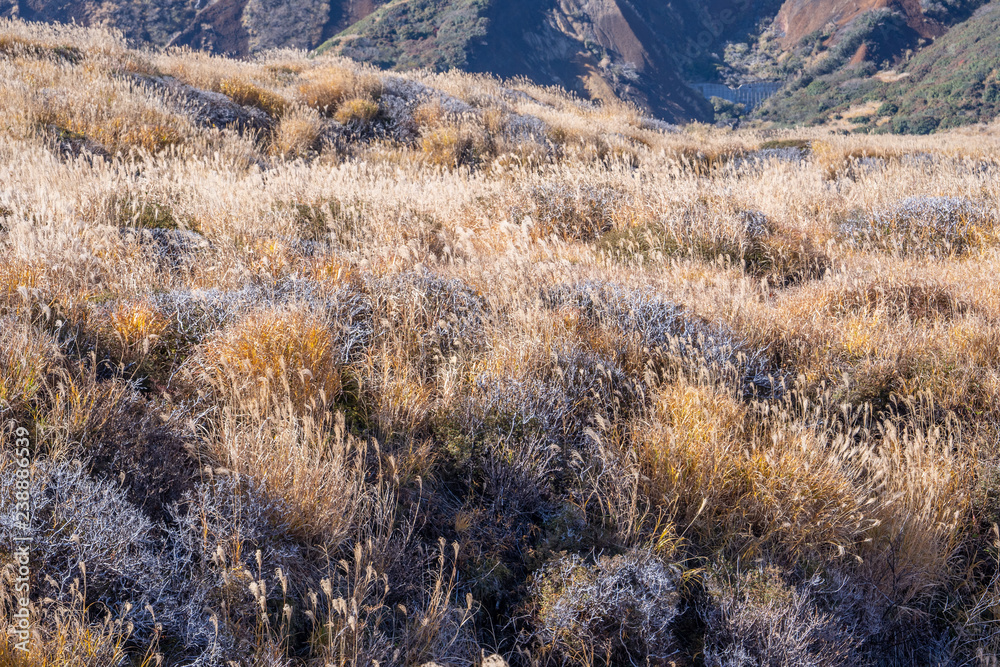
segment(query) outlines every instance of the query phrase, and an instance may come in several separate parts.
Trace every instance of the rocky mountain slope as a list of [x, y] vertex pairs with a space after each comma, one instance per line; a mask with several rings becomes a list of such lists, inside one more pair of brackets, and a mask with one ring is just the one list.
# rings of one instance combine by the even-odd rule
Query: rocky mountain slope
[[[34, 20], [114, 25], [128, 37], [164, 45], [180, 45], [243, 56], [273, 48], [317, 49], [400, 71], [420, 67], [443, 71], [453, 68], [528, 79], [544, 85], [559, 85], [594, 100], [623, 99], [672, 122], [743, 117], [743, 110], [713, 106], [685, 83], [719, 81], [733, 85], [760, 80], [788, 82], [783, 95], [756, 115], [774, 122], [826, 122], [861, 103], [876, 101], [907, 110], [908, 119], [923, 105], [903, 100], [905, 84], [885, 85], [901, 71], [906, 81], [947, 79], [953, 66], [972, 64], [972, 86], [981, 86], [990, 73], [979, 65], [996, 60], [986, 47], [961, 35], [978, 33], [982, 21], [972, 16], [983, 0], [687, 0], [665, 3], [648, 0], [229, 0], [177, 0], [124, 2], [120, 0], [0, 0], [0, 14]], [[969, 39], [980, 51], [956, 60], [934, 56], [933, 43], [957, 30], [947, 43], [960, 50]], [[992, 107], [977, 93], [974, 109], [963, 109], [945, 125], [989, 117]], [[910, 131], [914, 124], [900, 118], [876, 126]]]
[[504, 76], [525, 76], [539, 83], [564, 86], [590, 99], [624, 98], [669, 120], [711, 119], [712, 112], [705, 99], [685, 86], [685, 79], [712, 77], [725, 41], [752, 33], [759, 16], [773, 14], [780, 5], [772, 0], [717, 0], [707, 3], [682, 2], [665, 5], [653, 2], [624, 2], [617, 0], [560, 0], [539, 3], [522, 0], [502, 3], [488, 0], [395, 0], [319, 47], [387, 67], [457, 67]]
[[710, 77], [724, 41], [751, 33], [760, 15], [772, 15], [780, 5], [774, 0], [715, 0], [704, 5], [689, 1], [664, 6], [648, 1], [629, 3], [612, 0], [553, 0], [549, 2], [478, 0], [225, 0], [112, 1], [0, 0], [0, 14], [48, 22], [109, 23], [131, 38], [163, 45], [186, 45], [240, 56], [274, 47], [313, 48], [341, 53], [356, 59], [398, 69], [421, 67], [443, 70], [455, 67], [508, 76], [524, 76], [545, 85], [562, 85], [592, 99], [626, 98], [669, 120], [711, 119], [712, 111], [707, 102], [684, 85], [684, 79]]
[[159, 45], [176, 44], [208, 49], [221, 53], [240, 55], [271, 48], [284, 47], [309, 49], [371, 10], [371, 0], [293, 0], [78, 0], [0, 0], [0, 15], [47, 22], [77, 23], [85, 25], [107, 24], [120, 30], [129, 38], [151, 42]]

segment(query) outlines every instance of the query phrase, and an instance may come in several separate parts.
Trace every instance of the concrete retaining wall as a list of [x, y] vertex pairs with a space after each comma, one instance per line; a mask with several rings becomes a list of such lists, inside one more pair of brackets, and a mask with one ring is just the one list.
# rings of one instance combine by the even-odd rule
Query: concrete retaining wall
[[703, 94], [705, 98], [718, 97], [739, 104], [746, 104], [747, 112], [751, 111], [777, 92], [782, 86], [782, 82], [756, 82], [743, 85], [735, 89], [723, 84], [705, 83], [699, 83], [691, 84], [691, 87]]

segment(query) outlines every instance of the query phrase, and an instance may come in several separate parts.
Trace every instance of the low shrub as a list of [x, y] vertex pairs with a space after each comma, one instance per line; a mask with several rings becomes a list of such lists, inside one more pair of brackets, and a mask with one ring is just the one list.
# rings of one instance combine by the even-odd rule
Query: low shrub
[[818, 600], [812, 589], [818, 584], [814, 580], [796, 589], [788, 586], [774, 569], [711, 576], [708, 587], [714, 605], [706, 611], [705, 664], [712, 667], [742, 667], [748, 665], [822, 665], [830, 667], [857, 664], [859, 642], [842, 622], [820, 609]]
[[[157, 529], [153, 522], [126, 500], [114, 483], [91, 480], [80, 462], [55, 463], [43, 460], [34, 467], [31, 483], [31, 496], [33, 500], [32, 551], [34, 566], [47, 575], [36, 582], [38, 599], [49, 598], [67, 606], [75, 605], [79, 594], [85, 605], [122, 614], [132, 626], [136, 638], [149, 639], [154, 631], [154, 616], [145, 608], [149, 605], [158, 605], [167, 585], [168, 576], [157, 556], [156, 543]], [[5, 545], [14, 545], [13, 536], [19, 533], [12, 498], [5, 498], [0, 515], [0, 531]], [[15, 466], [7, 465], [0, 473], [5, 494], [13, 494]], [[53, 634], [61, 617], [54, 613], [38, 619], [45, 627], [43, 634]], [[131, 611], [122, 611], [123, 602], [131, 603]]]
[[665, 660], [676, 650], [672, 624], [678, 613], [679, 596], [677, 590], [680, 572], [649, 553], [633, 552], [612, 557], [601, 557], [591, 564], [576, 556], [564, 557], [535, 573], [530, 593], [533, 630], [530, 639], [544, 655], [556, 660], [579, 664], [613, 665]]
[[166, 516], [166, 507], [190, 487], [197, 465], [190, 447], [193, 439], [183, 411], [174, 411], [160, 400], [143, 396], [136, 385], [119, 379], [100, 380], [93, 369], [79, 369], [75, 374], [62, 374], [60, 384], [50, 391], [41, 417], [48, 422], [62, 424], [58, 429], [43, 427], [37, 433], [38, 450], [58, 459], [76, 459], [86, 462], [86, 470], [93, 478], [117, 480], [121, 491], [130, 503], [153, 519], [160, 520]]
[[[618, 220], [628, 216], [631, 199], [627, 192], [614, 186], [588, 185], [573, 186], [565, 183], [554, 182], [535, 185], [526, 192], [530, 208], [526, 212], [531, 218], [533, 226], [531, 232], [534, 237], [542, 238], [554, 235], [564, 240], [574, 240], [591, 241], [610, 231]], [[524, 216], [517, 212], [511, 217], [520, 221]]]
[[811, 150], [812, 141], [804, 139], [791, 138], [789, 139], [778, 139], [765, 141], [760, 146], [760, 150], [798, 149], [803, 151], [807, 151]]
[[[288, 588], [289, 579], [304, 588], [308, 567], [303, 548], [289, 537], [290, 508], [253, 478], [230, 474], [210, 475], [183, 496], [171, 509], [169, 529], [165, 542], [169, 549], [170, 561], [165, 583], [168, 591], [153, 608], [164, 627], [166, 639], [177, 642], [176, 652], [197, 663], [214, 664], [224, 657], [249, 659], [257, 651], [266, 649], [273, 630], [264, 623], [268, 610], [291, 603], [305, 605], [304, 591]], [[284, 577], [284, 585], [275, 580]], [[276, 579], [267, 580], [273, 572]]]
[[706, 375], [732, 383], [746, 397], [778, 392], [784, 374], [773, 366], [764, 349], [755, 349], [726, 329], [709, 325], [676, 304], [665, 300], [649, 289], [628, 289], [614, 284], [594, 282], [555, 286], [546, 296], [547, 304], [554, 308], [567, 307], [578, 309], [581, 318], [612, 333], [616, 339], [616, 352], [627, 353], [623, 357], [628, 373], [640, 376], [647, 382], [655, 384], [661, 380]]
[[853, 219], [843, 226], [842, 233], [852, 243], [898, 254], [964, 255], [997, 242], [999, 229], [994, 215], [984, 205], [967, 198], [955, 197], [924, 196], [906, 198], [889, 207], [873, 211], [865, 217]]
[[179, 222], [169, 206], [160, 202], [127, 195], [112, 195], [107, 204], [107, 216], [112, 224], [147, 229], [175, 229], [179, 228]]

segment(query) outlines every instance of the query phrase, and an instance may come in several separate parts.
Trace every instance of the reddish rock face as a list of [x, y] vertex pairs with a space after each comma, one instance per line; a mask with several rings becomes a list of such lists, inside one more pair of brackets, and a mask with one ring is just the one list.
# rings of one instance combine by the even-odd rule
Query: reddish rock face
[[345, 0], [342, 4], [344, 5], [345, 27], [363, 19], [375, 11], [379, 3], [374, 0]]

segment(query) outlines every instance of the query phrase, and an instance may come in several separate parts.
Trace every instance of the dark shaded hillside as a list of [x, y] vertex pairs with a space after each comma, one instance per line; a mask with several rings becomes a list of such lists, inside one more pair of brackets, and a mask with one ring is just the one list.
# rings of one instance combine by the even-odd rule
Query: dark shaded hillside
[[394, 0], [319, 47], [382, 66], [402, 69], [421, 66], [439, 70], [455, 67], [505, 76], [524, 76], [540, 84], [564, 86], [592, 99], [624, 98], [670, 121], [707, 120], [713, 115], [707, 102], [685, 85], [684, 79], [711, 78], [721, 61], [718, 55], [725, 41], [749, 33], [760, 17], [777, 11], [779, 4], [773, 0], [719, 0], [706, 4], [683, 2], [666, 6], [652, 2], [620, 2], [613, 0], [551, 0], [545, 2], [470, 0]]
[[495, 73], [504, 76], [525, 76], [539, 83], [565, 86], [586, 97], [607, 100], [617, 97], [627, 99], [661, 117], [675, 122], [711, 119], [712, 111], [706, 101], [687, 86], [682, 75], [683, 61], [663, 46], [663, 36], [657, 34], [647, 17], [639, 14], [637, 8], [623, 3], [586, 3], [591, 14], [585, 14], [568, 5], [547, 13], [532, 3], [522, 2], [518, 12], [509, 11], [509, 4], [501, 8], [497, 2], [492, 6], [487, 37], [470, 48], [469, 68], [474, 71]]
[[369, 13], [377, 0], [228, 0], [79, 0], [0, 0], [0, 16], [17, 17], [32, 21], [70, 23], [86, 25], [107, 24], [122, 31], [128, 38], [161, 45], [175, 44], [241, 56], [264, 49], [285, 47], [310, 49], [334, 32]]
[[244, 54], [249, 51], [249, 35], [241, 19], [246, 5], [246, 0], [224, 0], [209, 5], [197, 14], [188, 26], [167, 43], [190, 46], [193, 48], [210, 50], [221, 53]]
[[[132, 2], [103, 2], [96, 0], [0, 0], [0, 15], [18, 17], [31, 21], [74, 23], [89, 25], [105, 22], [123, 31], [128, 37], [162, 44], [167, 42], [175, 33], [188, 27], [197, 14], [196, 0], [166, 0], [159, 2], [152, 0], [136, 0]], [[245, 4], [247, 0], [237, 0], [241, 4]]]

